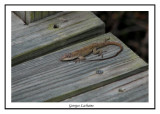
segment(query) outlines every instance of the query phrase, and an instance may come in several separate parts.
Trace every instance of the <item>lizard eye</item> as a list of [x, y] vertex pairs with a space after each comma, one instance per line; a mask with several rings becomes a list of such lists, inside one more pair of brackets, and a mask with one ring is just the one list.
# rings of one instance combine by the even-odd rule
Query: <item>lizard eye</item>
[[66, 57], [71, 57], [71, 53], [70, 53], [66, 55], [68, 56]]

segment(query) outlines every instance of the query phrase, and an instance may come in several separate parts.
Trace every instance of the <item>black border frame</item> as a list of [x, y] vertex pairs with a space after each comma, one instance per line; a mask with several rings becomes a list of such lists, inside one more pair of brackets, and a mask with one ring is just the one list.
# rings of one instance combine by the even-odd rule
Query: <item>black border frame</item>
[[[155, 75], [156, 69], [156, 61], [155, 63], [156, 59], [156, 4], [4, 4], [4, 109], [73, 109], [71, 110], [76, 109], [156, 109], [156, 73]], [[154, 108], [6, 108], [6, 6], [153, 6], [154, 8]]]

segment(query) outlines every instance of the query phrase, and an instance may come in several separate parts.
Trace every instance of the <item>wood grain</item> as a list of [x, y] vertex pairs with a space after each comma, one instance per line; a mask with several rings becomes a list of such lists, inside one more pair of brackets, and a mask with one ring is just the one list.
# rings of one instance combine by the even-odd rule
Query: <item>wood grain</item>
[[[16, 65], [20, 63], [34, 58], [53, 51], [58, 48], [62, 47], [70, 43], [87, 38], [96, 36], [104, 33], [104, 23], [92, 13], [90, 12], [62, 12], [48, 18], [34, 23], [24, 27], [24, 28], [16, 30], [17, 31], [12, 30], [12, 65]], [[54, 26], [58, 26], [55, 29]]]
[[58, 13], [58, 11], [14, 11], [14, 13], [20, 17], [26, 24], [30, 24], [31, 23], [44, 18], [54, 14]]
[[[86, 88], [89, 90], [97, 89], [96, 87], [98, 83], [98, 87], [104, 86], [115, 81], [122, 80], [124, 76], [126, 78], [141, 72], [147, 70], [148, 65], [131, 50], [116, 37], [110, 33], [109, 33], [91, 39], [80, 43], [75, 44], [48, 54], [29, 61], [23, 63], [15, 66], [12, 69], [12, 102], [29, 102], [52, 101], [59, 101], [60, 96], [63, 101], [63, 95], [74, 95], [69, 93], [74, 93], [75, 95], [80, 94], [80, 92], [84, 93]], [[98, 42], [105, 41], [103, 40], [109, 37], [111, 41], [115, 41], [120, 43], [123, 45], [124, 49], [119, 55], [114, 58], [107, 60], [102, 61], [86, 62], [74, 63], [73, 61], [63, 62], [59, 61], [59, 59], [63, 54], [79, 49], [84, 46], [88, 45], [94, 42]], [[108, 46], [102, 49], [107, 51], [107, 53], [104, 53], [104, 57], [110, 56], [115, 53], [120, 49], [115, 46]], [[91, 54], [93, 55], [88, 56], [87, 59], [92, 59], [99, 58], [99, 56]], [[96, 74], [96, 70], [103, 70], [103, 74]], [[69, 96], [64, 98], [66, 99], [71, 97]]]
[[112, 83], [101, 87], [97, 89], [79, 95], [71, 98], [70, 99], [66, 99], [65, 102], [140, 102], [144, 101], [147, 102], [148, 100], [148, 71], [145, 71], [137, 74]]

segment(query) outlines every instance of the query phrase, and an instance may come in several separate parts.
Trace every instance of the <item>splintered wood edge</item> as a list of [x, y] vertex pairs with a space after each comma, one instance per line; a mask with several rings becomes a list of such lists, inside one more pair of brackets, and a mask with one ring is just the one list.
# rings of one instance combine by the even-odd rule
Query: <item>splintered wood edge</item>
[[43, 102], [59, 102], [67, 99], [81, 94], [95, 89], [99, 88], [114, 82], [117, 81], [127, 78], [138, 73], [148, 70], [148, 65], [144, 66], [129, 72], [121, 75], [115, 76], [115, 77], [101, 82], [91, 85], [88, 86], [74, 91], [61, 95], [57, 97], [52, 98], [45, 101]]

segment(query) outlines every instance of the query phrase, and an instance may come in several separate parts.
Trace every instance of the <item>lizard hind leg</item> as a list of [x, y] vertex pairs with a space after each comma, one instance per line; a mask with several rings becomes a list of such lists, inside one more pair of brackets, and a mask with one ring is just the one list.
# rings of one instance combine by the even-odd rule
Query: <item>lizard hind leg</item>
[[103, 59], [103, 51], [99, 49], [98, 51], [95, 47], [93, 50], [93, 54], [98, 54], [99, 57], [100, 55]]
[[109, 39], [110, 41], [110, 37], [106, 39], [105, 38], [104, 42], [108, 42]]

